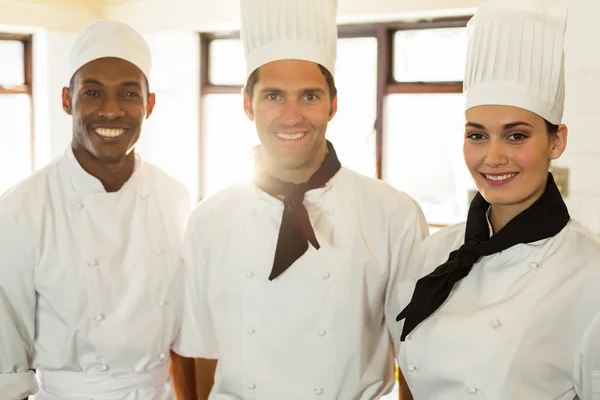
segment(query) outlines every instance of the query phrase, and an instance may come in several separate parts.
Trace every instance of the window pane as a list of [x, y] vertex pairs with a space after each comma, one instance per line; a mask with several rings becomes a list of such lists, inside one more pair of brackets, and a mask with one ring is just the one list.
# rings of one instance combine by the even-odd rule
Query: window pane
[[464, 102], [462, 94], [398, 94], [388, 96], [386, 106], [386, 121], [385, 125], [383, 178], [399, 189], [406, 192], [420, 203], [429, 223], [448, 224], [464, 220], [467, 211], [469, 191], [474, 186], [464, 163], [462, 152], [464, 125]]
[[219, 85], [237, 85], [241, 86], [245, 85], [245, 58], [243, 47], [241, 41], [236, 39], [216, 40], [210, 42], [210, 51], [209, 79], [212, 84]]
[[254, 124], [249, 120], [243, 110], [243, 98], [241, 94], [217, 94], [205, 96], [204, 100], [203, 121], [205, 134], [201, 162], [204, 167], [203, 180], [205, 196], [211, 195], [235, 183], [242, 181], [249, 181], [252, 177], [252, 148], [259, 143]]
[[0, 194], [5, 192], [10, 187], [29, 176], [31, 172], [31, 108], [29, 95], [25, 94], [20, 94], [16, 95], [0, 95]]
[[375, 129], [377, 90], [377, 40], [373, 38], [351, 38], [339, 40], [335, 79], [338, 90], [338, 111], [328, 127], [327, 137], [334, 144], [342, 165], [362, 174], [372, 177], [376, 177], [376, 152]]
[[467, 47], [466, 28], [446, 28], [419, 30], [411, 30], [399, 31], [395, 34], [394, 43], [394, 79], [399, 82], [440, 82], [463, 81], [464, 67]]
[[9, 87], [15, 85], [20, 85], [25, 83], [24, 74], [24, 45], [21, 41], [0, 40], [0, 85], [2, 86]]

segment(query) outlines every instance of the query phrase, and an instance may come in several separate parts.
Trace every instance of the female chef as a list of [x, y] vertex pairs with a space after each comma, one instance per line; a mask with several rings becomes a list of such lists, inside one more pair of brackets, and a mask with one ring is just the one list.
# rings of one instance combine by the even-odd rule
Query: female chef
[[466, 98], [464, 158], [479, 191], [471, 204], [466, 222], [440, 231], [425, 241], [414, 260], [419, 278], [410, 303], [397, 317], [403, 323], [398, 362], [414, 399], [430, 400], [476, 399], [517, 400], [600, 399], [600, 247], [579, 223], [572, 220], [549, 170], [550, 162], [562, 155], [567, 143], [567, 127], [561, 124], [565, 92], [563, 46], [567, 14], [566, 10], [534, 0], [491, 0], [482, 5], [468, 25], [469, 44], [464, 83]]

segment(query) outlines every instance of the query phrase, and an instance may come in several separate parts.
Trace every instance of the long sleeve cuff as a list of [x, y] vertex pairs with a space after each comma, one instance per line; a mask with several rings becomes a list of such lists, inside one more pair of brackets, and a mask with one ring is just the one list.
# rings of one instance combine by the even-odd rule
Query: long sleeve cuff
[[24, 399], [31, 395], [35, 394], [38, 390], [37, 380], [33, 371], [28, 371], [21, 373], [16, 373], [0, 374], [0, 391], [2, 399], [11, 400], [19, 400]]

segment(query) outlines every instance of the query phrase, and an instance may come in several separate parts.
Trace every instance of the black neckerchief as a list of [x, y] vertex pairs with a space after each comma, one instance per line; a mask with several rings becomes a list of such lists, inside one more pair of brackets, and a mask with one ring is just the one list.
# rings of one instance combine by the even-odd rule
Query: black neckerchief
[[530, 243], [552, 237], [559, 233], [571, 219], [569, 213], [551, 173], [548, 173], [546, 189], [541, 197], [528, 208], [516, 216], [497, 233], [490, 238], [488, 222], [486, 214], [490, 204], [478, 193], [473, 200], [470, 206], [467, 219], [464, 244], [457, 250], [451, 252], [447, 261], [432, 272], [418, 280], [411, 300], [407, 307], [397, 316], [397, 321], [406, 319], [401, 336], [401, 341], [405, 340], [406, 336], [422, 322], [435, 312], [445, 301], [448, 297], [455, 284], [468, 275], [472, 268], [482, 257], [491, 255], [505, 250], [522, 243]]

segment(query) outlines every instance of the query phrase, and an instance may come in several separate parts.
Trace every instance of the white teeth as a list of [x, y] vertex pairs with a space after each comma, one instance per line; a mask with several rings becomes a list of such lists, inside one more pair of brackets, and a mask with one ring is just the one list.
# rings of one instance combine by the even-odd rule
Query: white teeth
[[516, 173], [511, 173], [513, 174], [508, 174], [499, 176], [495, 176], [484, 174], [485, 177], [490, 180], [497, 181], [501, 181], [506, 180], [513, 177], [517, 175]]
[[287, 140], [296, 140], [300, 139], [305, 136], [305, 133], [301, 132], [299, 133], [294, 133], [290, 134], [282, 133], [276, 133], [276, 136], [282, 139]]
[[112, 138], [117, 137], [123, 134], [127, 130], [123, 129], [118, 129], [96, 128], [95, 131], [100, 136]]

